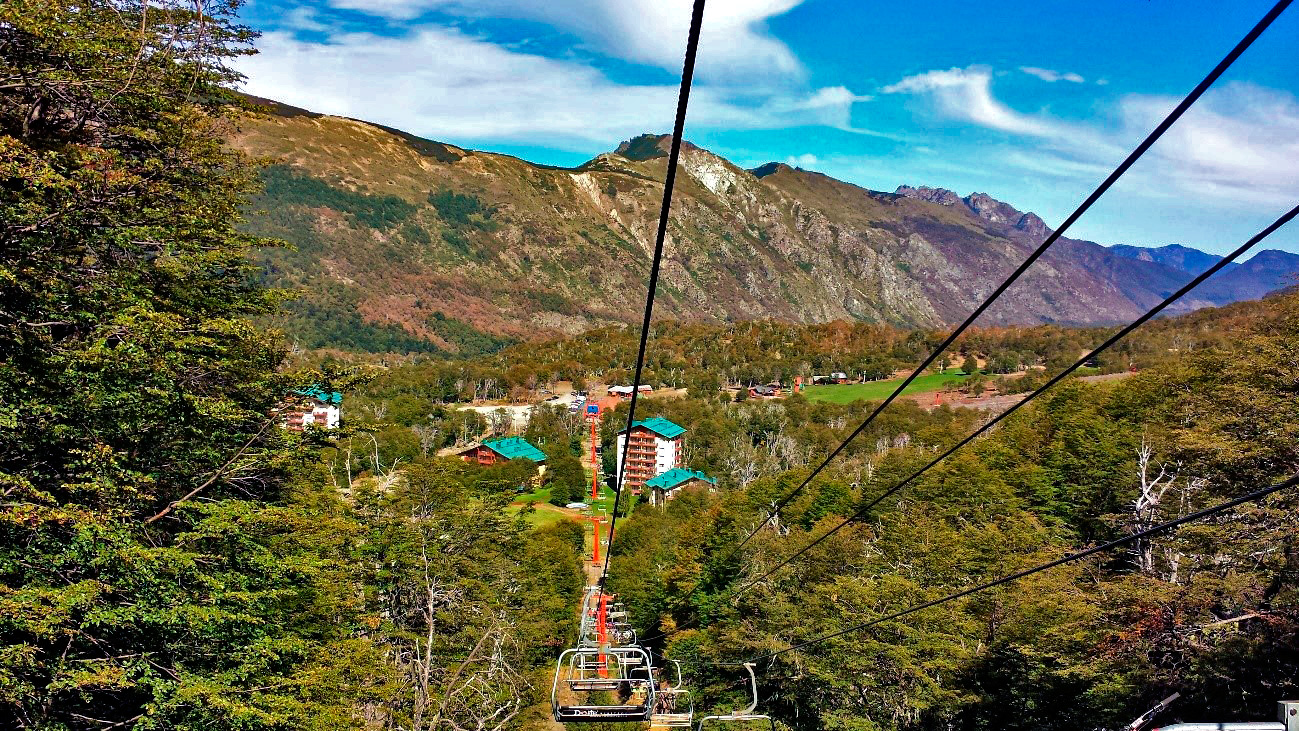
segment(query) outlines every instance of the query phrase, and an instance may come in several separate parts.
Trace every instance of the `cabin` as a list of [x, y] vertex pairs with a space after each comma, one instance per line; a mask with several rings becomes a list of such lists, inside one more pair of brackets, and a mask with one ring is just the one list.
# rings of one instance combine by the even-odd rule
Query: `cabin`
[[778, 398], [781, 394], [779, 384], [768, 384], [766, 385], [760, 385], [750, 386], [748, 389], [749, 396], [755, 398]]
[[684, 444], [686, 429], [661, 416], [632, 422], [625, 471], [623, 465], [626, 428], [620, 430], [616, 439], [617, 451], [616, 468], [623, 477], [623, 485], [631, 490], [632, 494], [639, 495], [647, 481], [683, 465]]
[[679, 494], [681, 490], [694, 486], [706, 486], [710, 489], [715, 489], [717, 482], [716, 478], [709, 477], [703, 471], [695, 471], [682, 468], [674, 468], [647, 481], [644, 486], [650, 490], [650, 501], [652, 505], [664, 504]]
[[476, 463], [481, 466], [489, 466], [513, 459], [527, 459], [538, 464], [538, 476], [544, 474], [546, 458], [545, 453], [520, 436], [489, 439], [460, 451], [457, 454], [463, 461]]
[[813, 384], [846, 384], [850, 381], [848, 375], [844, 372], [831, 372], [828, 376], [822, 375], [813, 375]]
[[[616, 386], [608, 386], [607, 393], [610, 396], [615, 396], [621, 398], [630, 398], [633, 390], [632, 386]], [[647, 384], [641, 384], [636, 389], [640, 394], [653, 393], [653, 387]]]
[[338, 428], [341, 420], [341, 411], [342, 393], [327, 391], [317, 385], [309, 388], [293, 392], [287, 405], [280, 410], [282, 426], [290, 431], [301, 432], [308, 426], [330, 430]]

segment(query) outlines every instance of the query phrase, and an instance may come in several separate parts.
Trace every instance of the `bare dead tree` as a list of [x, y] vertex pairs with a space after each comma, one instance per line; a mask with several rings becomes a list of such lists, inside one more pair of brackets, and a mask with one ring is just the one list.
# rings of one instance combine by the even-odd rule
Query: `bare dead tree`
[[[1154, 449], [1144, 435], [1137, 453], [1138, 494], [1133, 500], [1130, 515], [1130, 527], [1135, 532], [1145, 530], [1163, 520], [1182, 516], [1189, 512], [1192, 494], [1202, 489], [1208, 482], [1203, 478], [1181, 478], [1180, 465], [1154, 464]], [[1150, 576], [1156, 576], [1155, 543], [1152, 539], [1141, 539], [1134, 543], [1133, 552], [1137, 568], [1140, 573]], [[1179, 583], [1183, 552], [1171, 541], [1161, 551], [1167, 570], [1161, 578], [1172, 583]], [[1166, 504], [1170, 491], [1174, 491], [1178, 499], [1174, 511], [1176, 515], [1170, 515]]]
[[375, 421], [383, 421], [389, 410], [389, 404], [385, 401], [378, 401], [365, 404], [363, 408], [372, 416]]
[[738, 433], [732, 436], [731, 443], [722, 459], [728, 471], [736, 480], [741, 488], [747, 488], [760, 474], [760, 470], [757, 460], [757, 454], [748, 437], [742, 433]]
[[410, 428], [416, 434], [419, 439], [421, 452], [422, 456], [428, 456], [438, 445], [438, 438], [441, 433], [440, 427], [433, 425], [415, 425]]

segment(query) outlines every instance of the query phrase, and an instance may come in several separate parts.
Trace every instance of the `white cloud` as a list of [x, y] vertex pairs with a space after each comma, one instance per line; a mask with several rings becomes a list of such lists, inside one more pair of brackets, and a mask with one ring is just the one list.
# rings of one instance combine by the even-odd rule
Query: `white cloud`
[[[1293, 204], [1299, 192], [1299, 102], [1291, 93], [1236, 81], [1211, 90], [1174, 125], [1120, 184], [1129, 193], [1149, 197], [1185, 196], [1210, 206]], [[1085, 187], [1096, 183], [1169, 113], [1179, 100], [1172, 97], [1134, 94], [1122, 98], [1110, 122], [1071, 123], [1042, 114], [1022, 114], [993, 97], [990, 86], [992, 72], [979, 66], [965, 69], [936, 70], [906, 78], [882, 90], [886, 93], [911, 93], [931, 98], [941, 114], [989, 128], [1039, 140], [1034, 143], [1020, 142], [984, 151], [1000, 162], [1036, 175], [1076, 179]]]
[[885, 94], [905, 93], [929, 96], [943, 113], [987, 127], [1012, 133], [1040, 137], [1058, 137], [1066, 131], [1063, 126], [1042, 118], [1019, 113], [994, 98], [990, 88], [992, 73], [985, 67], [974, 66], [963, 69], [936, 70], [909, 77], [881, 89]]
[[[577, 61], [555, 59], [510, 49], [442, 26], [423, 26], [402, 37], [383, 37], [367, 33], [338, 34], [323, 42], [304, 40], [283, 32], [266, 33], [259, 42], [260, 54], [239, 61], [238, 69], [248, 77], [246, 89], [251, 93], [322, 112], [370, 120], [449, 142], [524, 142], [580, 151], [604, 148], [635, 133], [670, 130], [678, 90], [675, 83], [634, 85], [616, 84], [595, 68]], [[862, 99], [841, 86], [802, 92], [786, 90], [745, 90], [744, 97], [733, 97], [728, 87], [697, 86], [692, 93], [688, 124], [735, 129], [777, 128], [801, 125], [847, 126], [851, 105]]]
[[[1151, 151], [1159, 171], [1157, 180], [1206, 197], [1293, 206], [1299, 196], [1299, 102], [1291, 93], [1235, 81], [1205, 94], [1161, 139]], [[1179, 100], [1160, 96], [1130, 95], [1120, 102], [1120, 114], [1131, 135], [1143, 134], [1163, 119]]]
[[785, 163], [795, 167], [810, 168], [814, 166], [818, 163], [818, 159], [816, 155], [809, 153], [805, 153], [799, 155], [786, 157]]
[[323, 32], [329, 30], [330, 26], [321, 21], [316, 10], [308, 6], [297, 6], [290, 9], [281, 16], [281, 22], [287, 27], [297, 30], [316, 32]]
[[1046, 82], [1052, 82], [1065, 81], [1075, 83], [1082, 83], [1086, 80], [1080, 75], [1073, 72], [1061, 72], [1037, 67], [1023, 66], [1018, 69], [1024, 73], [1034, 76]]
[[432, 9], [441, 3], [424, 0], [331, 0], [327, 3], [334, 7], [360, 11], [368, 14], [393, 20], [411, 20]]
[[[350, 9], [393, 20], [408, 21], [433, 10], [468, 18], [508, 18], [541, 22], [577, 36], [590, 49], [615, 58], [656, 66], [674, 72], [680, 72], [691, 12], [691, 0], [327, 0], [333, 7]], [[803, 79], [805, 70], [787, 46], [767, 32], [766, 20], [784, 14], [804, 0], [711, 0], [706, 6], [702, 27], [697, 72], [702, 78], [772, 82], [783, 79]]]

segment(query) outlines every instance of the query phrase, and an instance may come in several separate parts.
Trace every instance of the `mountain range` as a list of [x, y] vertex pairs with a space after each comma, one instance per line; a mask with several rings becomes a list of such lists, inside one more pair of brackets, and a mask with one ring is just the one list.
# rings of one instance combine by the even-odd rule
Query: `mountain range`
[[[249, 211], [249, 231], [286, 240], [292, 247], [266, 249], [263, 263], [270, 283], [300, 289], [302, 297], [289, 305], [285, 328], [302, 346], [377, 351], [484, 352], [512, 342], [640, 321], [670, 138], [643, 134], [575, 168], [558, 168], [428, 140], [386, 127], [259, 100], [266, 113], [245, 122], [231, 137], [232, 145], [273, 163], [265, 171], [266, 190]], [[854, 320], [937, 328], [960, 320], [997, 286], [1051, 230], [1041, 218], [978, 192], [964, 197], [940, 188], [902, 186], [892, 193], [874, 191], [778, 162], [747, 170], [686, 142], [674, 197], [656, 309], [659, 318], [705, 321], [771, 318], [800, 322]], [[1184, 246], [1153, 248], [1102, 245], [1063, 237], [986, 313], [981, 324], [1107, 324], [1133, 319], [1218, 258]], [[1214, 277], [1178, 306], [1180, 311], [1254, 298], [1293, 283], [1299, 256], [1271, 249]]]

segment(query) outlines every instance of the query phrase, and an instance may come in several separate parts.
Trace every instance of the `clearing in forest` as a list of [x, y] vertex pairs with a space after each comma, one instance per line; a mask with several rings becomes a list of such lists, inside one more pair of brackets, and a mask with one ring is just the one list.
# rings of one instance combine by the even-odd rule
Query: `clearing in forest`
[[[904, 379], [896, 378], [862, 383], [819, 385], [807, 387], [804, 393], [809, 400], [841, 404], [851, 403], [858, 400], [882, 400], [888, 397]], [[932, 373], [919, 376], [905, 389], [904, 394], [924, 393], [942, 390], [944, 384], [952, 380], [963, 380], [968, 375], [958, 369], [950, 369], [941, 373]]]

